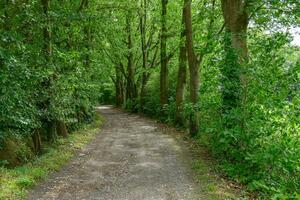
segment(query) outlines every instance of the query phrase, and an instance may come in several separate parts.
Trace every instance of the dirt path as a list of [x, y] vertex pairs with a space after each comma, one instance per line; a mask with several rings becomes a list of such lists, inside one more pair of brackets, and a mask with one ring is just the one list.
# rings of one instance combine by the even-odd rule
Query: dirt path
[[106, 122], [97, 138], [82, 151], [66, 166], [59, 172], [54, 174], [46, 181], [34, 189], [30, 194], [28, 200], [76, 200], [74, 199], [83, 200], [187, 200], [206, 199], [195, 195], [197, 185], [193, 179], [193, 175], [185, 149], [174, 140], [171, 136], [162, 133], [162, 131], [154, 121], [137, 115], [124, 113], [112, 108], [103, 106], [99, 110], [106, 119]]

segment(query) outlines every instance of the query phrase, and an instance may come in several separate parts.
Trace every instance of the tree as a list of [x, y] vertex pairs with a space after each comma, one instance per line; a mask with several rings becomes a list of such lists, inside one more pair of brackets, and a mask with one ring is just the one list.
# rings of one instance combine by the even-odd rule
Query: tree
[[[44, 88], [47, 92], [45, 101], [41, 103], [43, 108], [47, 112], [48, 116], [44, 116], [44, 119], [42, 119], [46, 127], [48, 141], [55, 141], [57, 136], [56, 129], [56, 122], [52, 115], [48, 111], [50, 110], [51, 98], [52, 91], [51, 90], [51, 85], [52, 87], [54, 77], [53, 76], [49, 76], [43, 81]], [[53, 65], [52, 52], [53, 51], [51, 39], [52, 36], [51, 31], [51, 27], [49, 15], [50, 4], [50, 0], [41, 0], [42, 7], [42, 11], [44, 15], [44, 22], [43, 33], [44, 45], [43, 49], [46, 63], [44, 64]]]
[[234, 111], [242, 112], [242, 104], [245, 104], [241, 101], [245, 101], [246, 97], [243, 97], [243, 93], [247, 86], [247, 78], [245, 73], [245, 69], [247, 64], [248, 57], [247, 38], [247, 29], [249, 21], [248, 9], [248, 1], [238, 0], [230, 1], [226, 0], [222, 0], [222, 7], [223, 15], [225, 23], [225, 38], [224, 42], [226, 54], [224, 64], [222, 71], [223, 75], [223, 88], [222, 92], [223, 102], [223, 113], [228, 116], [230, 115], [232, 116], [228, 117], [224, 124], [226, 128], [231, 128], [236, 125], [240, 125], [243, 126], [243, 119], [240, 118], [243, 114], [235, 116]]
[[190, 101], [192, 105], [193, 109], [193, 110], [190, 114], [189, 124], [190, 134], [193, 138], [198, 133], [199, 127], [199, 115], [197, 106], [198, 102], [199, 90], [199, 65], [201, 61], [199, 56], [198, 58], [197, 56], [194, 49], [193, 33], [192, 26], [191, 4], [191, 0], [185, 0], [184, 2], [184, 6], [183, 10], [184, 20], [186, 35], [186, 45], [188, 62], [190, 75]]
[[161, 12], [161, 50], [160, 48], [161, 54], [161, 60], [160, 79], [160, 102], [162, 109], [164, 106], [164, 105], [168, 104], [168, 70], [167, 65], [168, 61], [167, 54], [167, 8], [168, 0], [161, 0], [162, 9]]
[[127, 43], [127, 48], [128, 52], [127, 57], [127, 99], [129, 100], [130, 104], [130, 109], [135, 112], [137, 111], [136, 102], [137, 104], [137, 94], [135, 80], [135, 67], [133, 49], [132, 30], [132, 25], [131, 25], [133, 17], [131, 11], [129, 11], [131, 10], [127, 11], [126, 19], [126, 23]]
[[148, 73], [147, 75], [148, 56], [148, 47], [146, 39], [147, 18], [147, 0], [141, 1], [141, 5], [140, 24], [140, 31], [141, 41], [142, 61], [142, 67], [143, 69], [141, 81], [140, 98], [140, 107], [142, 111], [144, 109], [145, 101], [145, 94], [147, 79]]
[[[186, 37], [186, 32], [184, 27], [182, 27], [182, 29], [180, 41], [179, 62], [178, 73], [177, 78], [176, 97], [176, 116], [175, 121], [178, 125], [182, 126], [184, 124], [184, 120], [182, 114], [183, 111], [184, 93], [186, 81], [187, 65], [187, 56], [186, 41], [185, 43]], [[182, 26], [184, 26], [184, 11], [182, 14]]]

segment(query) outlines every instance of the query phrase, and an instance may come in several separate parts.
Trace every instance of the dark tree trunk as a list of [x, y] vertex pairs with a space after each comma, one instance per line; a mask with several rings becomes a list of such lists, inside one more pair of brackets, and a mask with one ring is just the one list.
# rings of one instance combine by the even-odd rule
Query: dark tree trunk
[[56, 128], [58, 137], [59, 136], [66, 137], [64, 138], [68, 137], [68, 131], [66, 126], [64, 122], [59, 120], [59, 121], [56, 122]]
[[182, 16], [182, 23], [183, 29], [181, 35], [180, 45], [179, 60], [179, 66], [177, 78], [176, 97], [176, 110], [175, 123], [181, 126], [184, 125], [184, 122], [182, 114], [183, 110], [182, 104], [184, 99], [184, 92], [186, 81], [187, 60], [187, 52], [185, 40], [186, 40], [186, 34], [184, 26], [184, 16]]
[[[52, 62], [52, 49], [51, 36], [52, 36], [51, 32], [51, 28], [49, 14], [50, 4], [50, 0], [41, 0], [42, 5], [42, 9], [45, 19], [45, 23], [43, 29], [44, 45], [44, 49], [43, 47], [45, 59], [47, 63], [48, 64]], [[54, 119], [53, 120], [51, 116], [47, 116], [48, 119], [43, 119], [43, 120], [45, 124], [47, 135], [47, 139], [50, 141], [55, 141], [57, 137], [56, 132], [56, 123]], [[47, 99], [43, 104], [43, 109], [48, 110], [50, 106], [51, 96], [51, 88], [50, 90], [53, 80], [53, 76], [49, 76], [44, 82], [45, 89], [48, 91], [46, 99]]]
[[37, 154], [41, 152], [42, 148], [42, 144], [40, 135], [40, 131], [41, 130], [37, 129], [32, 133], [31, 137], [33, 142], [33, 146], [35, 154]]
[[[82, 62], [85, 69], [86, 77], [86, 78], [90, 79], [91, 78], [91, 74], [89, 73], [90, 69], [91, 62], [90, 53], [92, 36], [91, 31], [91, 27], [89, 23], [89, 19], [87, 18], [82, 18], [83, 27], [84, 41], [85, 42], [84, 45], [85, 49], [83, 53], [83, 57]], [[82, 123], [83, 121], [89, 117], [85, 107], [81, 104], [77, 106], [77, 117], [78, 123]], [[78, 8], [78, 12], [81, 13], [82, 13], [87, 9], [88, 9], [89, 4], [89, 0], [81, 0], [80, 7]], [[77, 96], [76, 92], [74, 96], [77, 97]]]
[[146, 92], [147, 76], [148, 75], [143, 74], [142, 77], [141, 87], [140, 94], [140, 110], [143, 111], [145, 107], [145, 102]]
[[166, 19], [167, 17], [167, 6], [168, 0], [161, 0], [162, 7], [161, 18], [161, 61], [160, 80], [160, 101], [161, 107], [168, 103], [168, 72], [167, 65], [168, 61], [167, 54], [167, 23]]
[[[223, 80], [223, 87], [222, 94], [223, 106], [222, 111], [225, 116], [229, 116], [224, 121], [224, 127], [229, 128], [240, 125], [243, 130], [244, 122], [243, 116], [244, 112], [243, 110], [246, 98], [245, 92], [247, 85], [247, 81], [246, 74], [244, 73], [248, 58], [247, 37], [248, 17], [247, 8], [247, 4], [242, 0], [222, 0], [222, 7], [223, 15], [225, 22], [225, 37], [224, 41], [225, 49], [225, 63], [222, 68]], [[234, 118], [232, 112], [236, 112], [236, 111], [241, 113], [241, 115], [237, 115]]]
[[117, 64], [115, 68], [116, 78], [115, 82], [116, 92], [116, 105], [117, 107], [121, 107], [123, 105], [124, 97], [123, 86], [123, 82], [122, 71], [121, 73], [120, 67], [123, 67], [121, 66], [117, 66]]
[[51, 122], [50, 120], [47, 124], [46, 130], [47, 132], [47, 140], [51, 142], [52, 142], [56, 141], [57, 137], [57, 135], [56, 126], [57, 126], [55, 121], [53, 119]]
[[133, 46], [132, 35], [132, 26], [131, 28], [132, 13], [129, 11], [126, 17], [126, 21], [127, 41], [127, 46], [128, 50], [127, 61], [128, 61], [127, 66], [127, 103], [129, 99], [131, 103], [131, 105], [130, 109], [134, 112], [136, 112], [136, 101], [137, 95], [135, 83], [135, 68], [133, 58], [133, 54], [132, 50]]
[[141, 80], [140, 99], [140, 110], [142, 111], [144, 110], [145, 102], [146, 89], [147, 79], [148, 74], [146, 70], [147, 70], [148, 58], [148, 50], [146, 42], [146, 35], [147, 17], [147, 0], [143, 0], [145, 1], [141, 1], [141, 7], [142, 13], [140, 16], [140, 26], [141, 42], [142, 58], [143, 65], [142, 63], [143, 71]]
[[199, 94], [199, 65], [200, 61], [197, 57], [194, 50], [193, 39], [192, 23], [191, 8], [191, 0], [184, 0], [184, 20], [186, 32], [186, 45], [187, 51], [188, 61], [190, 76], [190, 101], [193, 107], [193, 111], [190, 116], [190, 124], [189, 122], [190, 130], [190, 134], [193, 138], [198, 133], [199, 127], [199, 114], [197, 106], [197, 103]]

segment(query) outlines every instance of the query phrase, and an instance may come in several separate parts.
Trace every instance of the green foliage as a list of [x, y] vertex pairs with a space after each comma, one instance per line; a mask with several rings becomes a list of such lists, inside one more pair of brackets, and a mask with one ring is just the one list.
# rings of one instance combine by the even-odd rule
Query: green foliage
[[[299, 65], [297, 59], [288, 59], [289, 55], [284, 51], [290, 51], [295, 47], [286, 46], [287, 39], [281, 34], [275, 34], [269, 37], [254, 30], [251, 34], [250, 49], [252, 53], [252, 57], [248, 67], [247, 76], [250, 77], [247, 87], [247, 100], [243, 110], [232, 110], [230, 118], [242, 117], [245, 121], [245, 125], [242, 130], [238, 123], [231, 128], [223, 129], [222, 125], [227, 118], [223, 116], [219, 122], [218, 115], [214, 114], [212, 107], [206, 106], [200, 109], [204, 115], [210, 116], [205, 122], [206, 126], [203, 129], [203, 134], [208, 135], [210, 146], [217, 157], [221, 158], [222, 168], [233, 179], [248, 185], [251, 190], [260, 191], [265, 198], [284, 199], [287, 197], [291, 199], [296, 199], [299, 192], [300, 185], [299, 168], [300, 161], [299, 135], [300, 131], [299, 126], [299, 90], [296, 86], [299, 75], [299, 70], [295, 70]], [[210, 101], [206, 93], [201, 100]], [[218, 84], [214, 84], [215, 91], [218, 91]], [[220, 101], [216, 108], [221, 108], [222, 105]], [[299, 60], [299, 54], [295, 55]]]
[[[96, 49], [92, 46], [92, 42], [97, 42], [94, 37], [87, 35], [85, 30], [89, 29], [92, 33], [97, 32], [98, 28], [95, 17], [93, 19], [95, 5], [91, 2], [90, 7], [79, 12], [80, 1], [72, 2], [51, 1], [47, 16], [43, 13], [41, 1], [8, 1], [1, 3], [0, 14], [0, 63], [1, 67], [0, 80], [0, 149], [4, 147], [5, 140], [9, 137], [26, 138], [32, 134], [35, 130], [45, 126], [45, 122], [53, 120], [61, 120], [71, 127], [79, 123], [90, 121], [94, 105], [98, 102], [102, 83], [99, 78], [102, 72], [101, 68], [94, 62], [99, 56]], [[52, 51], [48, 58], [45, 57], [45, 43], [51, 44]], [[51, 34], [50, 38], [45, 38], [45, 26]]]
[[[169, 1], [167, 7], [167, 16], [168, 96], [168, 105], [160, 105], [160, 56], [161, 2], [157, 0], [149, 1], [100, 1], [90, 0], [87, 8], [82, 0], [66, 1], [51, 0], [48, 14], [43, 13], [40, 1], [7, 1], [0, 10], [0, 151], [8, 139], [13, 138], [24, 140], [30, 136], [35, 130], [46, 129], [50, 122], [58, 120], [65, 122], [69, 129], [73, 130], [92, 120], [94, 106], [99, 102], [111, 103], [115, 95], [119, 97], [119, 105], [132, 111], [140, 111], [171, 124], [176, 123], [177, 108], [176, 101], [176, 87], [178, 76], [180, 35], [182, 31], [182, 2]], [[299, 141], [300, 125], [300, 51], [299, 46], [291, 45], [292, 35], [288, 31], [300, 25], [298, 0], [276, 1], [265, 0], [247, 1], [247, 13], [250, 20], [247, 31], [236, 38], [238, 40], [247, 38], [248, 56], [241, 63], [240, 52], [236, 50], [232, 42], [234, 34], [224, 24], [221, 1], [194, 0], [192, 4], [194, 49], [197, 56], [202, 58], [200, 65], [200, 79], [199, 100], [197, 104], [192, 104], [189, 100], [189, 72], [185, 81], [184, 100], [181, 104], [184, 129], [189, 126], [188, 121], [198, 111], [200, 130], [196, 138], [207, 145], [219, 161], [223, 170], [229, 177], [246, 185], [265, 199], [296, 199], [300, 193], [300, 146]], [[31, 184], [29, 177], [24, 177], [18, 182], [25, 187]], [[23, 158], [27, 158], [26, 151], [21, 150], [18, 154]], [[50, 38], [44, 37], [45, 30], [51, 31]], [[45, 46], [51, 46], [52, 51], [48, 55]], [[43, 141], [48, 130], [41, 130]], [[50, 161], [48, 165], [55, 168]]]
[[50, 145], [46, 150], [45, 148], [46, 153], [39, 157], [37, 157], [26, 164], [12, 169], [8, 169], [0, 166], [0, 199], [11, 200], [25, 199], [29, 189], [38, 183], [42, 180], [46, 179], [50, 173], [54, 171], [58, 171], [78, 150], [82, 148], [90, 141], [95, 137], [95, 134], [99, 133], [99, 127], [102, 122], [101, 118], [97, 117], [93, 123], [89, 125], [84, 126], [81, 130], [71, 134], [69, 138], [60, 139], [54, 144]]

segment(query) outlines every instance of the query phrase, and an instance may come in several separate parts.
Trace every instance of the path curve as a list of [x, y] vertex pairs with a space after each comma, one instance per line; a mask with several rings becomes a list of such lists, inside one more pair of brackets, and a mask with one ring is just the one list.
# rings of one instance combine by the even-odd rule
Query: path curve
[[193, 200], [200, 199], [195, 196], [196, 184], [193, 178], [193, 173], [190, 168], [189, 156], [184, 149], [174, 138], [167, 134], [164, 134], [162, 128], [152, 120], [137, 115], [125, 113], [108, 106], [103, 106], [98, 108], [106, 121], [102, 128], [101, 133], [65, 167], [59, 172], [55, 173], [46, 181], [35, 188], [29, 195], [28, 200]]

